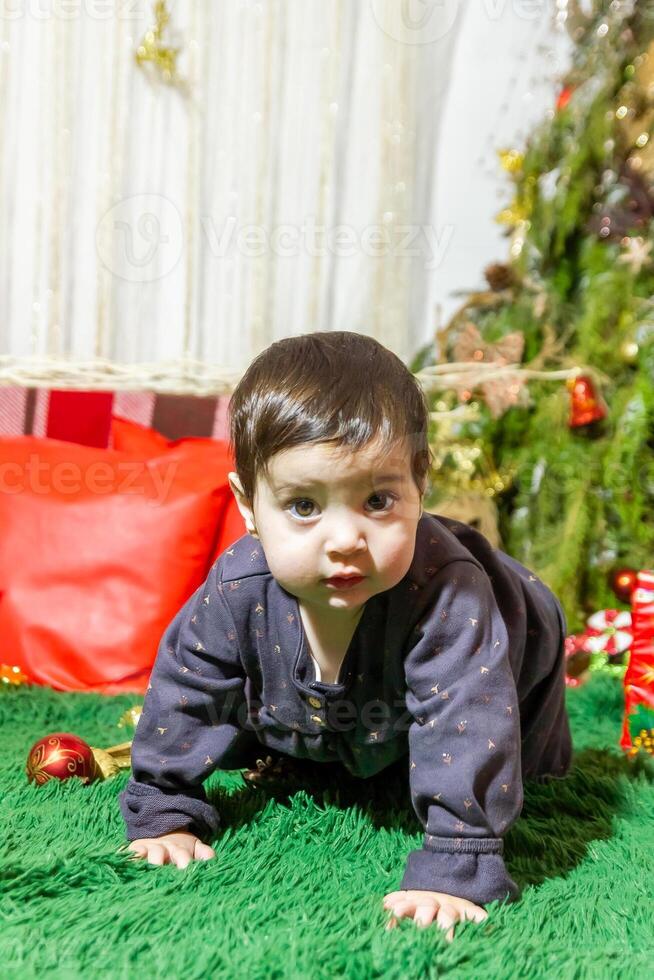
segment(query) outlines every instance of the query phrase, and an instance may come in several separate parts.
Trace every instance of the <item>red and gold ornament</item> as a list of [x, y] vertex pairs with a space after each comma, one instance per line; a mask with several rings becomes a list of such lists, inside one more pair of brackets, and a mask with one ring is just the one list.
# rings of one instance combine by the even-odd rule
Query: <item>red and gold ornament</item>
[[49, 734], [36, 741], [29, 750], [26, 767], [27, 780], [41, 786], [55, 778], [62, 781], [75, 777], [87, 784], [113, 776], [120, 768], [130, 767], [130, 756], [131, 740], [106, 749], [92, 748], [82, 739], [71, 733], [59, 732]]

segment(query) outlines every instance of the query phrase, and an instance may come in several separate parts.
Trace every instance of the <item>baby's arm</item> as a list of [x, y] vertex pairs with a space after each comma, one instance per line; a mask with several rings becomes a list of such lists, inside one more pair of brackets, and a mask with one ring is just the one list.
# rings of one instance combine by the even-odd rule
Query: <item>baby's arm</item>
[[485, 571], [473, 562], [462, 560], [445, 565], [431, 580], [429, 599], [417, 628], [417, 639], [405, 656], [407, 706], [413, 718], [409, 732], [411, 802], [425, 830], [422, 849], [410, 852], [400, 889], [410, 892], [430, 892], [465, 900], [477, 908], [494, 899], [516, 899], [520, 892], [504, 866], [502, 836], [520, 815], [523, 799], [520, 759], [521, 747], [517, 693], [508, 657], [508, 634]]
[[[132, 774], [118, 801], [126, 824], [126, 838], [139, 846], [130, 849], [137, 853], [160, 858], [160, 848], [165, 848], [164, 857], [172, 857], [176, 845], [192, 856], [212, 856], [204, 845], [191, 844], [187, 837], [191, 836], [200, 843], [219, 828], [219, 816], [206, 795], [202, 782], [221, 764], [225, 765], [231, 751], [243, 734], [245, 673], [241, 661], [232, 620], [221, 589], [218, 561], [203, 584], [187, 601], [167, 628], [159, 646], [132, 746]], [[175, 835], [174, 847], [168, 839], [169, 835]]]

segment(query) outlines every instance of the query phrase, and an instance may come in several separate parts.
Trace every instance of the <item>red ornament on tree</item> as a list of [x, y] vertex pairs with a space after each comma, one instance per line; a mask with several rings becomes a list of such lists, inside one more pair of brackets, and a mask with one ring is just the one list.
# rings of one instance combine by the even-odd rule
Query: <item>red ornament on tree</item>
[[638, 574], [636, 570], [629, 568], [620, 568], [610, 573], [609, 580], [610, 586], [619, 600], [626, 603], [631, 603], [633, 590], [636, 588]]
[[556, 107], [557, 111], [562, 111], [568, 104], [574, 90], [571, 86], [565, 86], [559, 94], [556, 103]]
[[578, 375], [567, 380], [567, 387], [571, 394], [571, 410], [568, 425], [572, 428], [586, 426], [604, 419], [607, 414], [606, 405], [596, 391], [592, 379], [584, 375]]

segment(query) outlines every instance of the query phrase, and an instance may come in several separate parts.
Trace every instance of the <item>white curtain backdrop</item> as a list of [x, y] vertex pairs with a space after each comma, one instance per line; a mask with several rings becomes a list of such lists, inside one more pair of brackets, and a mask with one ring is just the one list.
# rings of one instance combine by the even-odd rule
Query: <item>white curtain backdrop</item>
[[2, 0], [0, 28], [0, 382], [112, 387], [156, 386], [173, 391], [181, 377], [204, 377], [209, 389], [226, 391], [255, 354], [277, 338], [313, 330], [351, 329], [371, 334], [406, 359], [435, 332], [437, 307], [442, 318], [456, 301], [453, 289], [477, 286], [484, 263], [505, 256], [506, 244], [492, 218], [510, 192], [497, 163], [496, 148], [514, 144], [553, 102], [557, 74], [564, 69], [568, 40], [552, 30], [552, 2], [529, 0], [181, 0], [167, 4], [171, 17], [164, 39], [180, 47], [178, 67], [187, 89], [163, 84], [137, 65], [133, 54], [153, 21], [152, 4], [140, 0]]

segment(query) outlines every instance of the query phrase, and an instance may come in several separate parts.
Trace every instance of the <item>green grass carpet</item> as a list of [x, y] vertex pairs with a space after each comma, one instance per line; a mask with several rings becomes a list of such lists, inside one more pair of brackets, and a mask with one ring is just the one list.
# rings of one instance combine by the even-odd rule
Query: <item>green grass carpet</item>
[[420, 845], [422, 833], [414, 813], [388, 781], [379, 780], [357, 800], [348, 789], [309, 786], [286, 795], [246, 786], [239, 772], [215, 773], [206, 786], [222, 814], [223, 829], [214, 843], [218, 858], [181, 869], [135, 861], [119, 848], [126, 838], [116, 796], [127, 780], [127, 772], [88, 787], [75, 779], [39, 787], [28, 784], [23, 770], [28, 749], [37, 738], [54, 731], [73, 731], [94, 746], [106, 747], [132, 737], [116, 724], [122, 713], [141, 699], [135, 696], [106, 697], [23, 687], [0, 691], [0, 776], [2, 793], [0, 977], [59, 977], [302, 978], [508, 978], [650, 980], [654, 977], [654, 765], [651, 759], [628, 761], [617, 745], [624, 701], [618, 681], [595, 674], [586, 686], [567, 694], [576, 750], [573, 768], [567, 779], [542, 786], [527, 783], [523, 814], [505, 838], [507, 867], [524, 890], [520, 904], [489, 904], [486, 922], [458, 924], [451, 945], [436, 925], [420, 930], [408, 919], [386, 932], [382, 896], [398, 887], [408, 851]]

